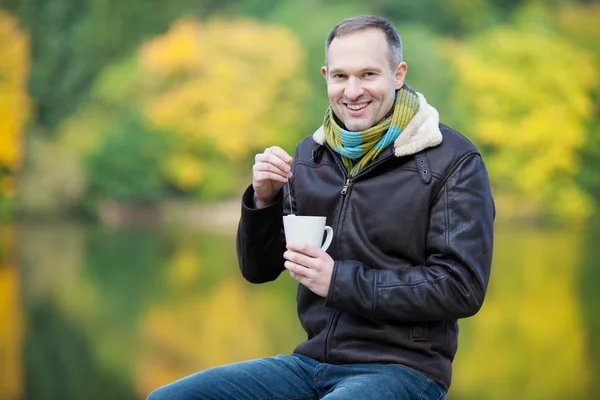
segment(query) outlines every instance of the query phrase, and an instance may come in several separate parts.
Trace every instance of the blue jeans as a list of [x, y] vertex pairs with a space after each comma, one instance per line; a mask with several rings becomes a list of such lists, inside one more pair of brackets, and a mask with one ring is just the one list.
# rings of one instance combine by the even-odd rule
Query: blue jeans
[[230, 399], [235, 400], [282, 400], [319, 399], [334, 400], [343, 399], [360, 400], [364, 399], [409, 400], [443, 400], [447, 397], [444, 388], [425, 375], [412, 369], [398, 365], [386, 364], [367, 364], [335, 365], [320, 363], [302, 355], [293, 354], [253, 360], [208, 369], [189, 376], [157, 389], [148, 396], [147, 400], [195, 400], [199, 399], [216, 400]]

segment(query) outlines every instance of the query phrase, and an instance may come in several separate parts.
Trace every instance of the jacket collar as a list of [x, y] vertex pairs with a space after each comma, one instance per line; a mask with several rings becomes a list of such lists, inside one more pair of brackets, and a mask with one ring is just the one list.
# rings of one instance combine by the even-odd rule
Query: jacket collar
[[[439, 115], [436, 109], [427, 103], [425, 98], [422, 94], [417, 93], [419, 100], [419, 109], [415, 115], [394, 143], [394, 155], [398, 157], [415, 154], [425, 149], [439, 145], [442, 141], [442, 135], [439, 126]], [[323, 125], [313, 135], [313, 140], [319, 144], [324, 146], [325, 140]]]

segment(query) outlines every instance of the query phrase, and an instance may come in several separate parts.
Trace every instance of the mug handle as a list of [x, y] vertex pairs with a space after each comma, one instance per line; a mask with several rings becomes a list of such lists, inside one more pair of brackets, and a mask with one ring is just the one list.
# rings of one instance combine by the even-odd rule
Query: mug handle
[[333, 231], [331, 227], [329, 226], [325, 226], [325, 235], [326, 233], [325, 243], [321, 246], [321, 250], [326, 251], [329, 247], [332, 241], [333, 235]]

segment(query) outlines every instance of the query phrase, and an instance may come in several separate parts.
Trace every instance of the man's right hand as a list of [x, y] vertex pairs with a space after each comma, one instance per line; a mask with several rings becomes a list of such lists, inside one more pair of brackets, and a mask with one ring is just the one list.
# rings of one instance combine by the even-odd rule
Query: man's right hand
[[276, 146], [268, 147], [263, 153], [256, 154], [255, 159], [255, 163], [253, 167], [253, 179], [254, 199], [256, 208], [264, 208], [270, 204], [284, 185], [292, 175], [290, 165], [293, 159], [284, 150]]

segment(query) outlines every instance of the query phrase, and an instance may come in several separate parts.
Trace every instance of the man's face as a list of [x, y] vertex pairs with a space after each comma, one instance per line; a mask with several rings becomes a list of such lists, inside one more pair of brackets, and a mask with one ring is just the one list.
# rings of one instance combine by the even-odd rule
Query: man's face
[[395, 91], [403, 86], [407, 67], [405, 62], [400, 63], [394, 71], [391, 66], [389, 49], [385, 34], [381, 30], [373, 28], [369, 28], [344, 35], [333, 40], [328, 51], [328, 66], [321, 69], [327, 83], [328, 95], [332, 109], [337, 117], [345, 126], [348, 131], [362, 131], [379, 123], [390, 110], [393, 104]]

